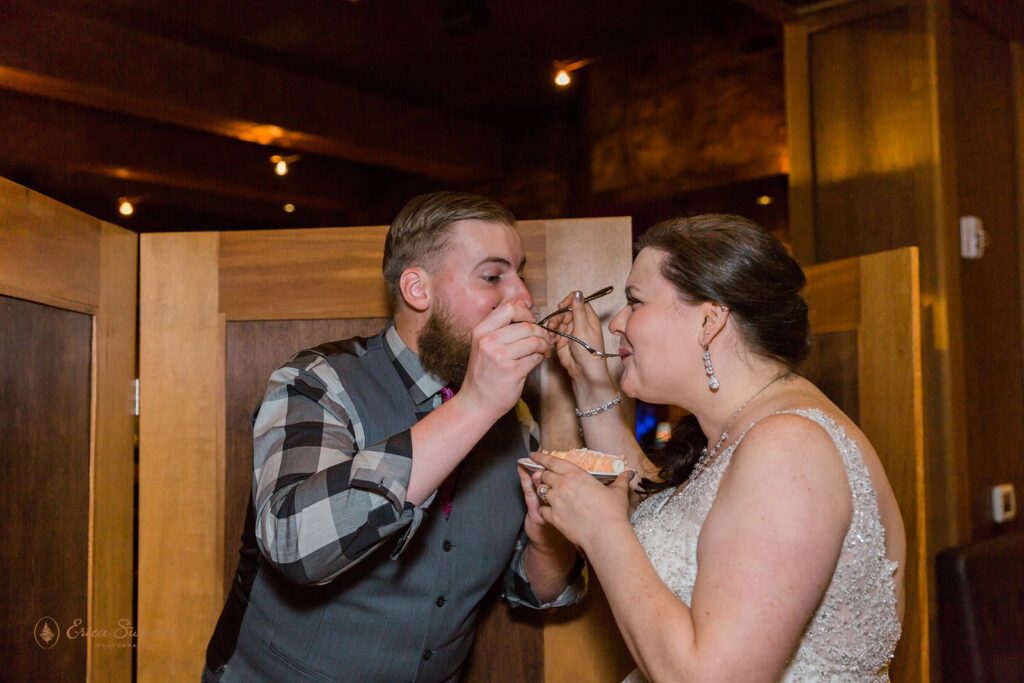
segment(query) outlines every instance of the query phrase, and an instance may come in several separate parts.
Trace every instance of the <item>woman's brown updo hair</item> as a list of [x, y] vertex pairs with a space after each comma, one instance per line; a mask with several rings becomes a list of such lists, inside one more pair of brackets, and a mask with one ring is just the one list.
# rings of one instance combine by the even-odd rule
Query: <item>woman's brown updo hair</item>
[[[643, 235], [637, 244], [637, 252], [649, 247], [665, 254], [659, 272], [676, 290], [681, 300], [689, 304], [712, 302], [725, 306], [748, 349], [766, 358], [775, 360], [795, 371], [810, 352], [810, 333], [807, 306], [800, 293], [806, 282], [803, 271], [778, 240], [754, 222], [740, 216], [721, 214], [706, 214], [687, 218], [670, 219], [655, 225]], [[701, 451], [709, 442], [693, 415], [682, 419], [664, 448], [647, 454], [659, 468], [660, 483], [645, 479], [641, 484], [649, 491], [679, 485], [688, 478]]]

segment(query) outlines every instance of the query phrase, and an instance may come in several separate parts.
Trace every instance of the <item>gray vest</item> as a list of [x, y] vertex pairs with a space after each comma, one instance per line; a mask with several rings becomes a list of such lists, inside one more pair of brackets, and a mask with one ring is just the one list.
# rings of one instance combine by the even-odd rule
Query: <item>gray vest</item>
[[[472, 642], [479, 601], [507, 568], [526, 512], [516, 472], [516, 459], [527, 454], [514, 411], [503, 416], [461, 464], [451, 517], [446, 521], [436, 500], [407, 548], [396, 560], [389, 557], [396, 543], [392, 540], [325, 586], [303, 587], [290, 583], [261, 560], [241, 626], [238, 645], [222, 680], [347, 681], [394, 683], [456, 680]], [[383, 335], [318, 346], [350, 391], [365, 429], [365, 443], [376, 443], [415, 424], [414, 404], [383, 345]]]

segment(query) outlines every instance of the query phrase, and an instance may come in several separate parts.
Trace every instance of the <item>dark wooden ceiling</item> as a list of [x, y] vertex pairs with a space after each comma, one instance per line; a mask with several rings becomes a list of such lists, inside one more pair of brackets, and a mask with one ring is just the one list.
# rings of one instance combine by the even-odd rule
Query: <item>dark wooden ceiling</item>
[[[751, 11], [746, 6], [717, 0], [540, 0], [304, 0], [298, 1], [242, 0], [1, 0], [0, 19], [0, 174], [97, 216], [141, 230], [275, 227], [386, 222], [411, 193], [445, 187], [472, 187], [506, 173], [507, 146], [519, 128], [577, 115], [578, 90], [554, 88], [551, 79], [555, 60], [595, 59], [650, 41], [710, 32]], [[287, 177], [273, 175], [270, 154], [299, 155]], [[137, 197], [138, 212], [128, 220], [116, 215], [118, 197]], [[295, 204], [295, 213], [283, 213], [284, 203]]]

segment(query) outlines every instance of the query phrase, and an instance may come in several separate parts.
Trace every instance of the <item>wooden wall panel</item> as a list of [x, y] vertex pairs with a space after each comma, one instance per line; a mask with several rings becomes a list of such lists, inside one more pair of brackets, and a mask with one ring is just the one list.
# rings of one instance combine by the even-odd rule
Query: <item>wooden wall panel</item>
[[813, 271], [808, 271], [807, 283], [803, 294], [808, 303], [815, 302], [809, 308], [810, 325], [815, 334], [823, 334], [855, 330], [860, 323], [860, 310], [859, 306], [861, 273], [859, 261], [853, 257], [842, 260], [814, 265]]
[[[989, 489], [998, 483], [1011, 482], [1024, 493], [1024, 361], [1021, 326], [1021, 228], [1017, 222], [1018, 204], [1014, 148], [1007, 142], [1014, 138], [1012, 59], [1009, 41], [988, 31], [960, 11], [952, 12], [953, 73], [955, 90], [957, 182], [961, 214], [982, 217], [989, 240], [984, 259], [960, 261], [963, 298], [963, 335], [969, 439], [970, 507], [973, 540], [981, 540], [1000, 532], [991, 517]], [[1000, 529], [1024, 529], [1021, 517]]]
[[388, 316], [389, 305], [386, 289], [380, 274], [386, 226], [361, 228], [220, 232], [220, 295], [219, 308], [229, 320], [252, 320]]
[[[71, 638], [66, 630], [78, 623], [80, 629], [89, 625], [88, 604], [92, 317], [0, 295], [0, 452], [4, 473], [0, 480], [0, 515], [5, 529], [0, 559], [0, 605], [0, 648], [5, 653], [4, 678], [12, 681], [86, 679], [87, 638]], [[43, 617], [49, 617], [51, 640], [36, 641]]]
[[[381, 263], [387, 226], [267, 231], [220, 232], [220, 309], [229, 320], [308, 319], [322, 318], [377, 318], [390, 316], [390, 306], [386, 286], [381, 276]], [[525, 276], [538, 308], [546, 304], [544, 283], [546, 272], [543, 221], [522, 221], [520, 230], [528, 257]]]
[[909, 35], [910, 16], [904, 8], [811, 33], [808, 46], [814, 174], [815, 261], [829, 261], [915, 244], [918, 218], [913, 197], [928, 189], [917, 185], [916, 167], [927, 162], [930, 141], [927, 129], [912, 125], [914, 121], [927, 119], [926, 101], [917, 93]]
[[858, 340], [856, 331], [852, 330], [844, 332], [835, 332], [813, 335], [811, 355], [801, 368], [800, 374], [812, 382], [855, 423], [859, 423], [859, 376]]
[[136, 471], [134, 453], [136, 430], [133, 400], [132, 380], [136, 377], [137, 269], [138, 238], [134, 233], [103, 223], [100, 244], [100, 280], [98, 310], [94, 320], [95, 343], [93, 347], [94, 381], [93, 447], [90, 530], [92, 547], [90, 623], [109, 632], [109, 637], [91, 639], [90, 678], [96, 681], [128, 680], [132, 674], [133, 639], [123, 631], [125, 623], [135, 626], [133, 599], [135, 576], [135, 496]]
[[[108, 224], [0, 178], [0, 293], [60, 309], [91, 315], [86, 345], [91, 370], [87, 384], [88, 457], [84, 464], [87, 499], [82, 536], [65, 539], [55, 547], [66, 545], [75, 553], [79, 543], [87, 545], [84, 579], [87, 593], [75, 610], [89, 637], [75, 640], [86, 648], [86, 680], [125, 681], [131, 680], [133, 615], [132, 608], [134, 565], [133, 533], [134, 439], [131, 380], [135, 376], [136, 284], [137, 238], [133, 232]], [[27, 335], [17, 341], [26, 353], [2, 375], [4, 381], [16, 383], [43, 370], [35, 368], [31, 350], [38, 344], [43, 348], [55, 341]], [[35, 416], [42, 435], [64, 418], [58, 408]], [[78, 467], [77, 454], [69, 452], [49, 461], [54, 472], [68, 466]], [[59, 563], [64, 554], [50, 549], [50, 554]]]
[[145, 234], [140, 241], [140, 363], [141, 387], [139, 469], [138, 680], [196, 680], [201, 673], [201, 658], [223, 601], [224, 356], [223, 320], [218, 311], [218, 234]]
[[[578, 289], [586, 294], [609, 284], [617, 287], [612, 294], [594, 302], [594, 308], [604, 324], [606, 348], [617, 348], [618, 339], [607, 330], [607, 322], [625, 303], [624, 286], [631, 267], [631, 221], [627, 218], [552, 221], [546, 230], [546, 255], [553, 267], [548, 271], [547, 297], [552, 307], [568, 293]], [[591, 573], [592, 593], [584, 604], [570, 611], [552, 614], [544, 628], [544, 682], [549, 683], [577, 683], [621, 680], [635, 665], [615, 625], [613, 617], [595, 576]], [[557, 359], [551, 358], [541, 378], [543, 394], [546, 398], [540, 414], [543, 448], [562, 449], [579, 444], [578, 424], [571, 407], [575, 405], [570, 386], [564, 373], [557, 366]], [[634, 422], [633, 402], [626, 397], [619, 413], [631, 429]], [[609, 366], [614, 376], [621, 374], [621, 361], [611, 358]], [[585, 234], [588, 244], [586, 251], [580, 248], [580, 239]], [[571, 268], [558, 264], [572, 264]]]
[[925, 459], [920, 323], [919, 269], [917, 249], [904, 249], [872, 255], [861, 259], [861, 326], [858, 345], [860, 361], [859, 383], [860, 389], [859, 425], [875, 447], [901, 508], [907, 540], [905, 581], [906, 603], [902, 635], [892, 666], [893, 681], [910, 683], [929, 679], [931, 670], [929, 624], [931, 612], [929, 594], [933, 587], [931, 566], [934, 549], [930, 547], [926, 524]]
[[94, 313], [98, 302], [100, 255], [99, 250], [101, 222], [16, 184], [0, 178], [0, 271], [3, 275], [2, 290], [6, 294], [71, 310]]

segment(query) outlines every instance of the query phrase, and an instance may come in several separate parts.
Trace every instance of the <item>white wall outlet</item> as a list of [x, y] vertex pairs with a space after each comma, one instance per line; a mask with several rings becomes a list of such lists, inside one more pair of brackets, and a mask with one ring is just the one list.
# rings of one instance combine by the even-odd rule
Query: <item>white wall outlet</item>
[[1008, 522], [1014, 519], [1016, 515], [1016, 503], [1014, 486], [1011, 482], [994, 486], [991, 490], [992, 513], [994, 521], [998, 523]]
[[981, 218], [974, 216], [961, 216], [960, 221], [961, 256], [966, 259], [979, 259], [983, 257], [987, 243], [987, 234], [983, 227]]

